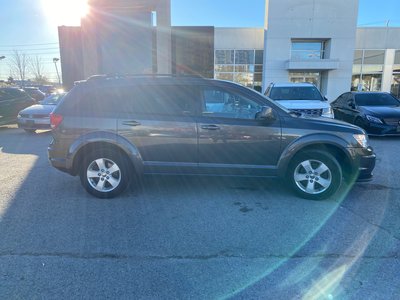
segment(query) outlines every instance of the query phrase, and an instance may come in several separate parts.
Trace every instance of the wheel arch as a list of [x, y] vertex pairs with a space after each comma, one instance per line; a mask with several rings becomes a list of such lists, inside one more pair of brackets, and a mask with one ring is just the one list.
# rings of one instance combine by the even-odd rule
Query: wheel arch
[[141, 174], [143, 170], [143, 161], [137, 148], [123, 137], [108, 132], [104, 133], [89, 134], [81, 137], [73, 143], [71, 145], [68, 152], [68, 159], [70, 166], [71, 174], [76, 176], [79, 172], [79, 168], [86, 153], [89, 153], [96, 149], [112, 149], [128, 157], [128, 161], [130, 162], [133, 169], [137, 174]]
[[344, 176], [346, 180], [351, 180], [356, 171], [352, 162], [351, 154], [348, 150], [346, 141], [336, 136], [323, 136], [315, 135], [317, 136], [308, 137], [304, 139], [300, 139], [288, 146], [282, 154], [278, 163], [278, 175], [281, 177], [285, 177], [291, 161], [298, 155], [307, 151], [317, 151], [326, 152], [334, 156], [341, 167]]

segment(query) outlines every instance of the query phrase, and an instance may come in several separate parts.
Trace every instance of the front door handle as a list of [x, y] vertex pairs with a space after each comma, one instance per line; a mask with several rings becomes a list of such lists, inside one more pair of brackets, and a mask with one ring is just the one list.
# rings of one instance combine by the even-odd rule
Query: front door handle
[[219, 126], [215, 125], [202, 125], [201, 128], [207, 130], [219, 130], [220, 128]]
[[133, 120], [129, 120], [131, 121], [123, 121], [122, 123], [123, 125], [132, 126], [137, 126], [141, 125], [141, 123]]

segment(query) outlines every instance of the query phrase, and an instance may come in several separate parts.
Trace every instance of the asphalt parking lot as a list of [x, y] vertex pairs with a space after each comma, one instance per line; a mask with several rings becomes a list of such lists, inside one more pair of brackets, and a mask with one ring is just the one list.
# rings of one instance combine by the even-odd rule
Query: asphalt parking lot
[[365, 184], [357, 184], [351, 189], [343, 187], [340, 194], [326, 201], [308, 201], [294, 197], [284, 184], [276, 180], [186, 177], [146, 177], [142, 191], [130, 190], [117, 199], [109, 200], [96, 199], [87, 194], [80, 185], [79, 178], [66, 175], [48, 166], [46, 149], [52, 135], [45, 131], [30, 135], [12, 126], [0, 128], [0, 280], [0, 297], [4, 299], [37, 298], [62, 298], [197, 299], [235, 298], [240, 299], [400, 299], [399, 261], [400, 245], [400, 138], [375, 138], [370, 141], [378, 156], [374, 180]]

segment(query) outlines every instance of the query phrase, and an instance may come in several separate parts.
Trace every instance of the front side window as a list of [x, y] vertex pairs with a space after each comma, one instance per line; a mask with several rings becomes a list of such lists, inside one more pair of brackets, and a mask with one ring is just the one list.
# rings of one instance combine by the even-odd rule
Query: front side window
[[360, 106], [399, 106], [400, 102], [395, 98], [389, 94], [379, 93], [374, 94], [370, 94], [366, 93], [368, 94], [357, 94], [355, 98], [356, 100], [356, 104]]
[[208, 116], [228, 118], [245, 119], [255, 119], [258, 112], [262, 110], [262, 105], [242, 95], [233, 92], [233, 91], [216, 88], [205, 88], [203, 91], [203, 114]]

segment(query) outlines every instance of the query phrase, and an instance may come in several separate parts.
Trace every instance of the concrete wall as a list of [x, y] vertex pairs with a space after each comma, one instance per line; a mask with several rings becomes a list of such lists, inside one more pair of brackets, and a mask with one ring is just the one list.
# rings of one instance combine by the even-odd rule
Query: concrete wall
[[80, 27], [72, 27], [62, 26], [58, 28], [60, 51], [60, 55], [62, 70], [62, 78], [63, 86], [67, 91], [73, 87], [75, 81], [85, 79], [84, 72], [83, 63], [82, 40], [82, 33]]
[[243, 50], [250, 49], [264, 49], [264, 30], [261, 28], [226, 28], [220, 27], [215, 29], [215, 49], [239, 49]]
[[[352, 66], [356, 34], [356, 28], [358, 12], [358, 0], [276, 0], [266, 0], [265, 45], [264, 62], [263, 89], [265, 90], [270, 82], [287, 82], [289, 73], [286, 67], [291, 55], [291, 39], [330, 39], [329, 58], [339, 62], [339, 67], [335, 70], [328, 71], [326, 78], [328, 82], [321, 85], [327, 90], [323, 91], [331, 101], [342, 93], [350, 90], [352, 71]], [[298, 71], [307, 72], [307, 69]]]
[[358, 49], [400, 49], [400, 27], [395, 28], [393, 27], [367, 27], [363, 28], [357, 28], [355, 48]]

